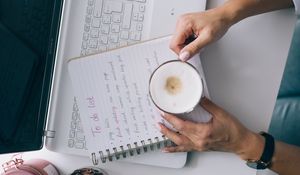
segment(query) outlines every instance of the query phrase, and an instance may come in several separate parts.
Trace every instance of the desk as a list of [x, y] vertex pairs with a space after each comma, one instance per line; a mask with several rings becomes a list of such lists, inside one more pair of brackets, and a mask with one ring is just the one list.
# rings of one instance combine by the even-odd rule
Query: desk
[[[284, 66], [287, 55], [295, 20], [295, 17], [292, 10], [284, 10], [250, 18], [245, 20], [231, 28], [224, 38], [206, 48], [202, 53], [203, 65], [207, 80], [209, 90], [213, 101], [222, 106], [233, 114], [254, 131], [267, 130], [269, 122], [271, 116]], [[201, 153], [189, 153], [187, 164], [183, 169], [171, 169], [124, 163], [119, 162], [106, 164], [102, 166], [111, 175], [138, 175], [142, 174], [147, 175], [158, 174], [186, 175], [205, 174], [213, 175], [228, 174], [234, 175], [247, 174], [255, 174], [254, 170], [247, 168], [243, 161], [234, 155], [229, 153], [209, 152]], [[35, 157], [47, 159], [56, 165], [63, 174], [67, 174], [77, 168], [91, 165], [90, 159], [83, 157], [78, 157], [50, 152], [43, 148], [41, 151], [32, 152], [28, 152], [24, 154], [25, 159], [35, 158]], [[209, 8], [214, 7], [224, 2], [223, 0], [211, 0], [207, 2]], [[9, 159], [10, 155], [0, 155], [0, 164]]]

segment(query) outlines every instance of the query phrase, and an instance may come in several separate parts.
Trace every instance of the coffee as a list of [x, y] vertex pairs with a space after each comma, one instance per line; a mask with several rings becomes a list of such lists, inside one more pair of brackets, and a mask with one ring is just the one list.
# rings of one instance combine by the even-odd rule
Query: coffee
[[168, 113], [177, 114], [181, 114], [191, 112], [194, 108], [199, 102], [202, 96], [203, 86], [201, 78], [197, 70], [191, 64], [177, 60], [173, 60], [165, 63], [158, 67], [153, 73], [150, 79], [149, 87], [150, 95], [154, 103], [159, 109]]
[[180, 79], [180, 78], [173, 76], [171, 76], [167, 78], [165, 83], [165, 87], [166, 91], [172, 95], [175, 95], [181, 92], [182, 88], [182, 83]]

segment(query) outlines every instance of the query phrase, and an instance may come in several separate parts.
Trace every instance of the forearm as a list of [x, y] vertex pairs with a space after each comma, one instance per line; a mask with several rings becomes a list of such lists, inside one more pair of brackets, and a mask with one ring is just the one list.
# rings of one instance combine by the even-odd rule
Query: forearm
[[299, 175], [300, 173], [300, 148], [292, 145], [287, 144], [277, 141], [275, 145], [275, 151], [273, 156], [272, 163], [270, 169], [271, 169], [281, 175]]
[[[299, 175], [300, 173], [300, 148], [295, 146], [276, 141], [275, 144], [275, 149], [272, 160], [271, 165], [269, 168], [274, 171], [281, 175]], [[248, 136], [244, 138], [246, 139], [241, 144], [241, 149], [238, 150], [237, 154], [243, 159], [247, 161], [248, 160], [258, 160], [262, 154], [265, 142], [264, 138], [261, 135], [253, 133], [254, 132], [249, 132]]]
[[227, 15], [228, 21], [232, 24], [234, 24], [245, 18], [263, 13], [281, 9], [288, 8], [293, 6], [293, 1], [291, 0], [227, 0], [222, 6], [218, 7], [219, 10], [223, 12], [226, 17]]

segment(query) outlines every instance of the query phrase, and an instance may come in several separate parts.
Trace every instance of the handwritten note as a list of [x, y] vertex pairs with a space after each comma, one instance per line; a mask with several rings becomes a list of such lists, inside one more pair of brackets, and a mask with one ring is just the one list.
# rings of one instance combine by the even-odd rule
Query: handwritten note
[[90, 122], [94, 125], [91, 126], [91, 132], [93, 135], [94, 136], [98, 134], [101, 134], [101, 127], [100, 118], [99, 114], [96, 109], [96, 105], [94, 96], [91, 96], [86, 98], [87, 107], [89, 110], [88, 116], [89, 118], [92, 122]]

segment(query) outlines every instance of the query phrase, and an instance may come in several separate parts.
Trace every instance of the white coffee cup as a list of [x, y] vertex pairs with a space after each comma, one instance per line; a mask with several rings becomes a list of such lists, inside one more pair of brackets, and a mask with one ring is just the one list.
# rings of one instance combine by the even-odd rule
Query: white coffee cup
[[190, 113], [198, 106], [200, 106], [199, 103], [203, 95], [204, 88], [202, 79], [199, 73], [195, 67], [189, 63], [178, 60], [173, 60], [164, 63], [157, 68], [152, 74], [150, 78], [149, 87], [149, 91], [151, 98], [153, 102], [161, 111], [176, 115], [182, 115]]

